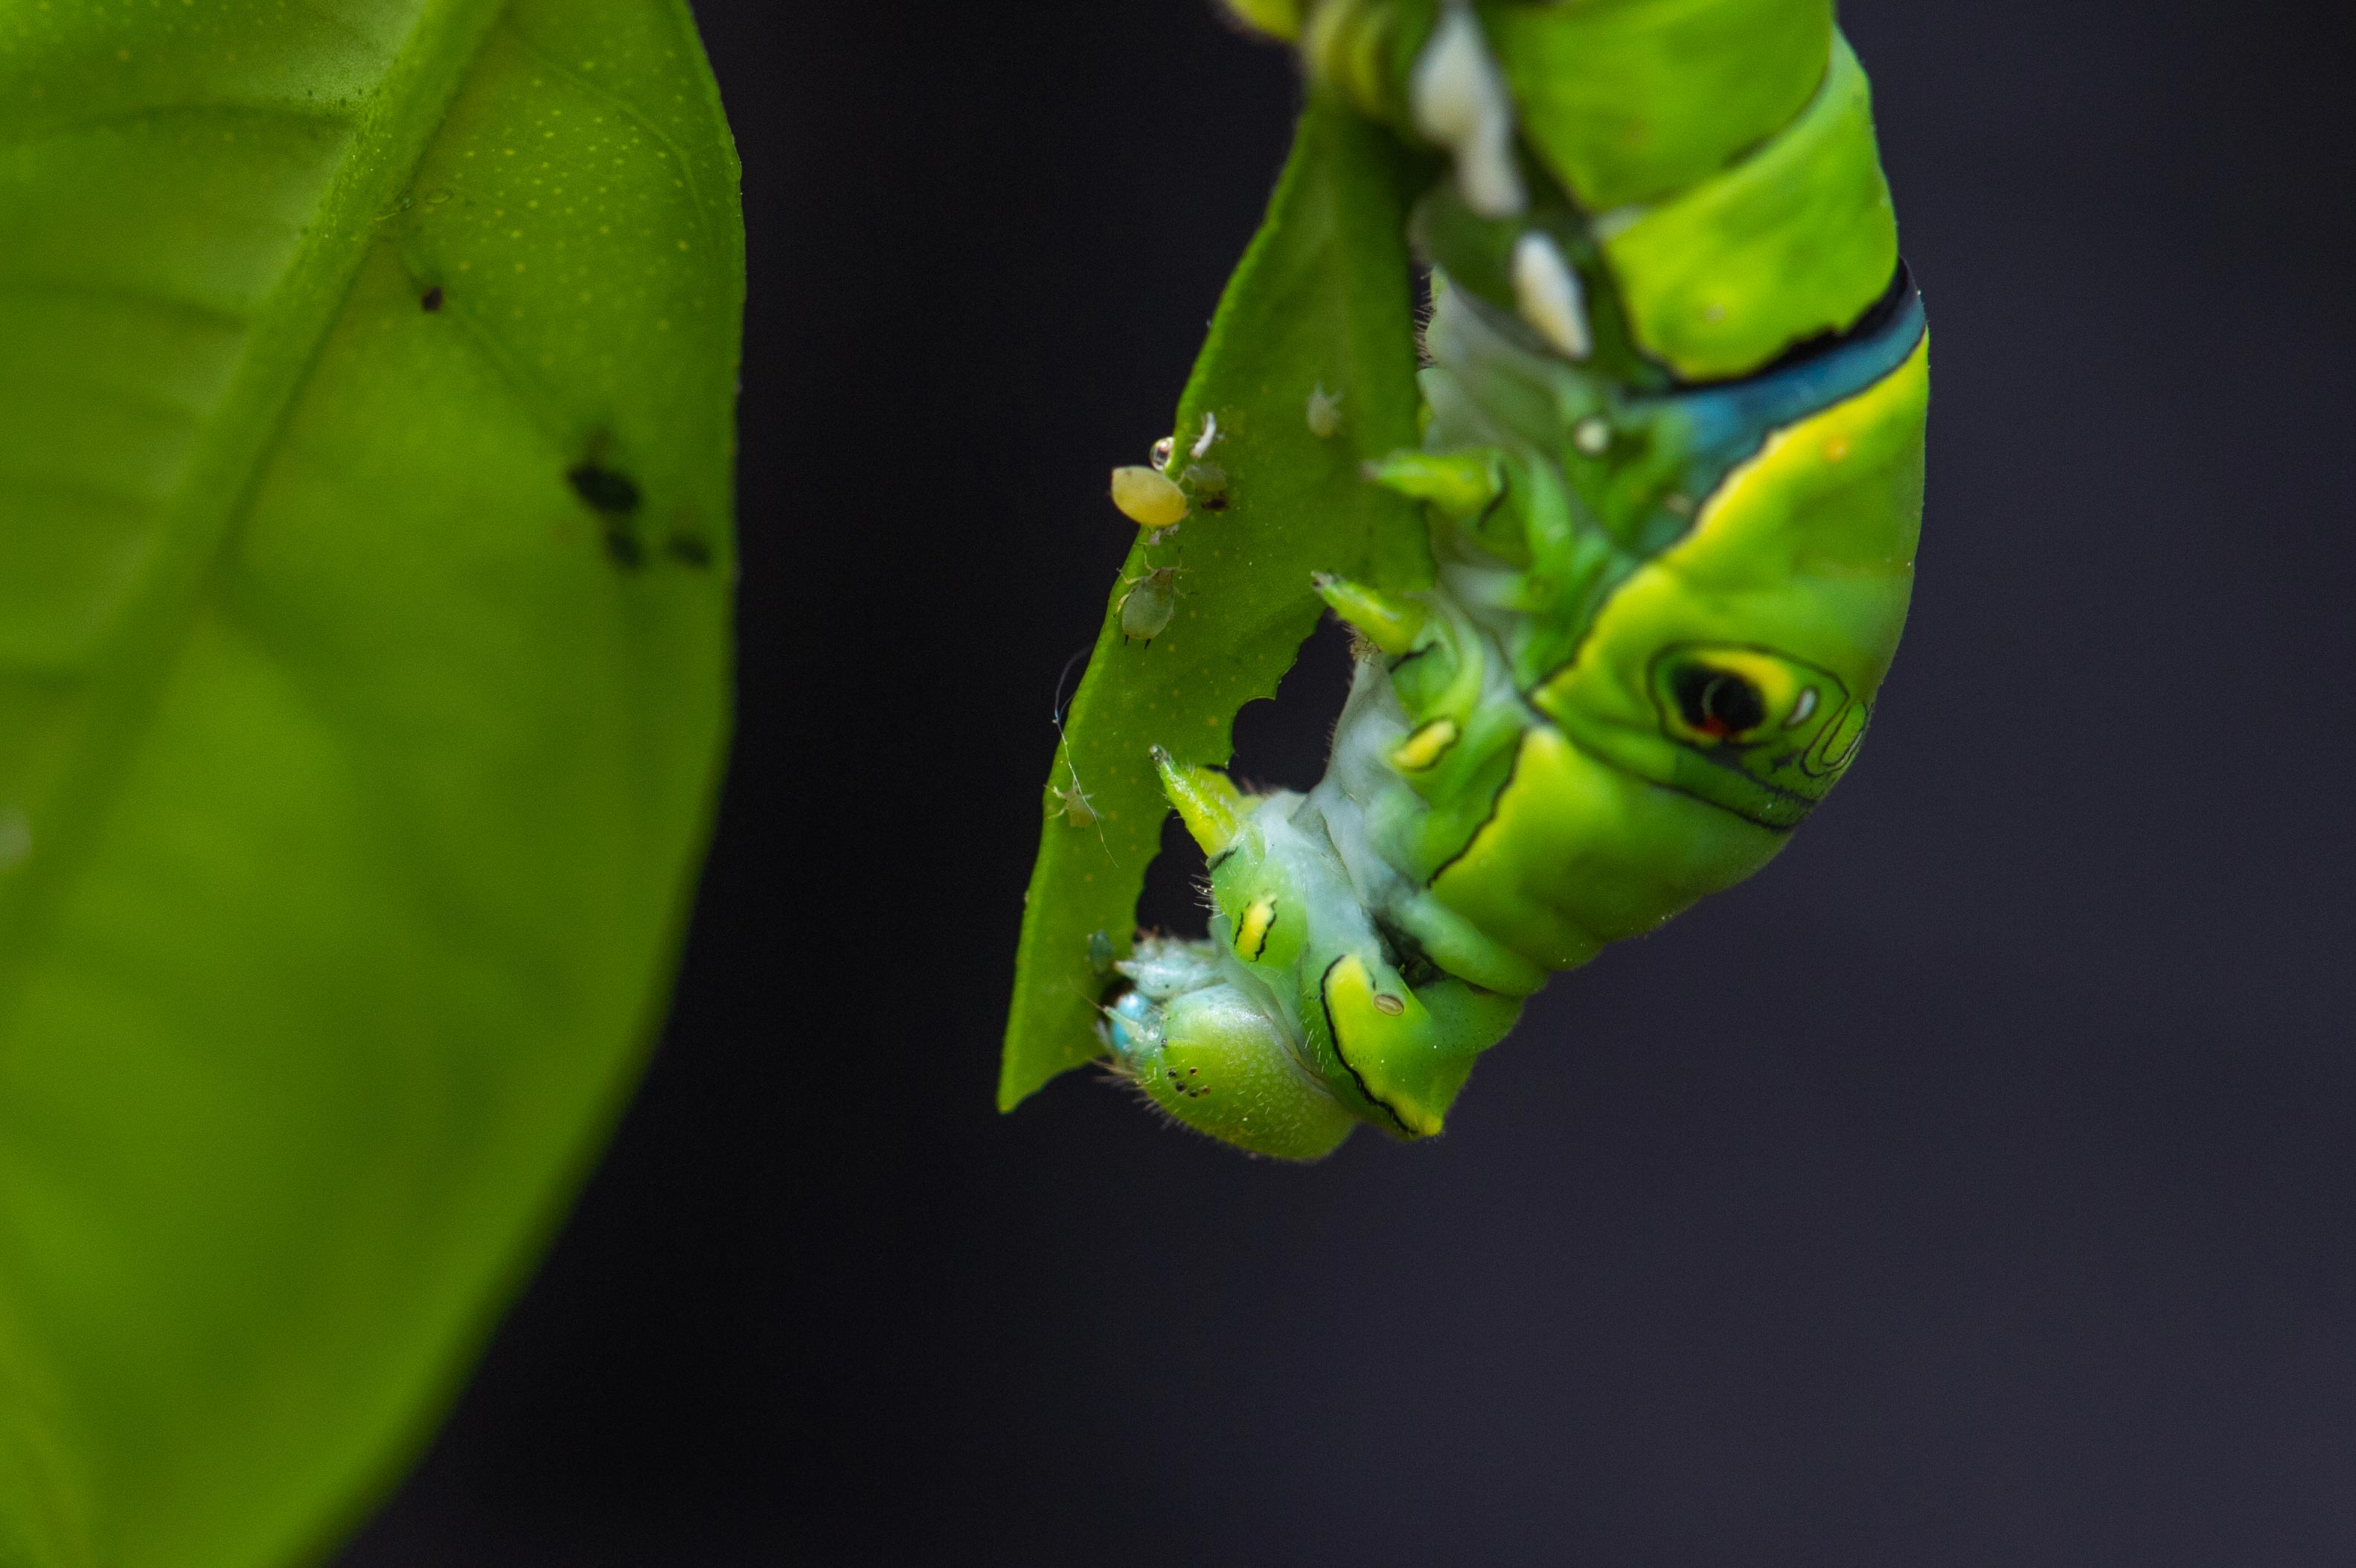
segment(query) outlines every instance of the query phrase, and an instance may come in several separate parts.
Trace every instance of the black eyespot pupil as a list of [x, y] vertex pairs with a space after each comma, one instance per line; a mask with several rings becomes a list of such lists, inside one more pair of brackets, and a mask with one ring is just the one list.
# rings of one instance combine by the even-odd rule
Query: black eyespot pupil
[[1679, 670], [1672, 685], [1683, 719], [1691, 729], [1717, 737], [1739, 735], [1761, 726], [1766, 719], [1765, 702], [1758, 688], [1740, 674], [1696, 663]]

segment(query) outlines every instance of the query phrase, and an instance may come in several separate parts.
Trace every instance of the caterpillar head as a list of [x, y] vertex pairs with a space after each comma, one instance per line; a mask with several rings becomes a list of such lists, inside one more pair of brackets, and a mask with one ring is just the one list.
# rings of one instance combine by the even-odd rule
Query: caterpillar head
[[1206, 944], [1156, 939], [1141, 943], [1135, 959], [1118, 966], [1132, 983], [1106, 1011], [1103, 1036], [1116, 1069], [1174, 1122], [1254, 1153], [1281, 1159], [1312, 1161], [1331, 1153], [1357, 1124], [1357, 1118], [1318, 1085], [1287, 1047], [1284, 1026], [1260, 1004], [1218, 978], [1215, 951]]

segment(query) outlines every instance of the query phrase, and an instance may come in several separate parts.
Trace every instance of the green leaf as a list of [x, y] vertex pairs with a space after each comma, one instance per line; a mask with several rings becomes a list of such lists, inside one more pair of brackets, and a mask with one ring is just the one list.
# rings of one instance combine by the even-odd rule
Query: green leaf
[[[1268, 216], [1227, 290], [1178, 411], [1173, 478], [1194, 465], [1224, 471], [1225, 496], [1196, 479], [1194, 513], [1158, 546], [1141, 536], [1114, 592], [1050, 779], [1042, 846], [1027, 897], [998, 1103], [1008, 1110], [1055, 1076], [1098, 1055], [1096, 1001], [1104, 989], [1102, 932], [1116, 957], [1129, 953], [1137, 899], [1167, 811], [1148, 754], [1159, 743], [1183, 762], [1223, 764], [1232, 753], [1232, 720], [1247, 701], [1271, 696], [1323, 613], [1310, 575], [1331, 570], [1392, 586], [1421, 585], [1430, 573], [1420, 517], [1411, 504], [1363, 480], [1364, 463], [1417, 441], [1412, 271], [1404, 242], [1406, 155], [1387, 134], [1320, 95], [1305, 112]], [[1149, 644], [1123, 639], [1119, 612], [1130, 581], [1163, 565], [1181, 566], [1175, 619]], [[1322, 437], [1310, 428], [1308, 403], [1318, 388], [1339, 398], [1339, 428]], [[1075, 780], [1096, 819], [1060, 811]], [[1216, 436], [1199, 459], [1192, 453], [1212, 415]]]
[[743, 280], [735, 160], [682, 0], [166, 0], [132, 5], [0, 0], [0, 1564], [272, 1564], [322, 1550], [420, 1439], [611, 1123], [661, 1011], [727, 730], [733, 399]]

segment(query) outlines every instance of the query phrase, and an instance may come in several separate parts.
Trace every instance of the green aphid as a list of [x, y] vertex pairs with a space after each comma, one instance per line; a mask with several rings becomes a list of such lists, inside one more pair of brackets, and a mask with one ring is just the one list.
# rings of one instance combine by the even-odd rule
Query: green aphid
[[1149, 643], [1166, 630], [1174, 617], [1179, 596], [1175, 579], [1185, 568], [1174, 566], [1155, 567], [1129, 582], [1129, 591], [1123, 596], [1118, 611], [1123, 638]]

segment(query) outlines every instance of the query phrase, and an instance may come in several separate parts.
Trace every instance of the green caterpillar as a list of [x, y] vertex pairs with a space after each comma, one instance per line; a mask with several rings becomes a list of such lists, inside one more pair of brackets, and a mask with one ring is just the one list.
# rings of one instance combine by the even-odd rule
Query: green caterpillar
[[[1358, 666], [1323, 780], [1308, 793], [1243, 794], [1216, 768], [1152, 747], [1153, 775], [1209, 860], [1210, 940], [1141, 939], [1122, 960], [1098, 949], [1098, 1039], [1117, 1069], [1177, 1122], [1263, 1155], [1317, 1159], [1365, 1121], [1403, 1139], [1435, 1135], [1472, 1066], [1547, 980], [1760, 868], [1852, 764], [1904, 625], [1922, 516], [1928, 330], [1899, 251], [1862, 72], [1824, 0], [1561, 0], [1472, 5], [1417, 0], [1229, 0], [1247, 22], [1299, 42], [1318, 101], [1386, 128], [1398, 180], [1418, 188], [1407, 226], [1433, 274], [1417, 446], [1376, 454], [1357, 480], [1420, 507], [1424, 548], [1408, 557], [1362, 547], [1306, 585], [1357, 634]], [[1160, 546], [1201, 490], [1180, 477], [1149, 496]], [[1353, 406], [1316, 385], [1298, 417], [1329, 439]], [[1168, 626], [1176, 601], [1154, 597], [1150, 617], [1116, 606], [1131, 628]], [[1217, 501], [1243, 500], [1253, 474], [1218, 470]], [[1020, 999], [1008, 1080], [1025, 1047]]]

